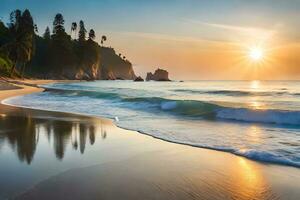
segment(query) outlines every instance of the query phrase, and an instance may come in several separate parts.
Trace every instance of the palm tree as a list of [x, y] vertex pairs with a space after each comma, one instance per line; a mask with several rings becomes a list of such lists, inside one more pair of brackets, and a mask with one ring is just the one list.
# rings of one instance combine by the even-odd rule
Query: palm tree
[[103, 47], [103, 43], [107, 40], [107, 38], [104, 34], [101, 39], [101, 44]]
[[71, 36], [73, 31], [75, 34], [75, 38], [76, 40], [76, 35], [77, 31], [76, 33], [77, 29], [77, 23], [75, 22], [73, 22], [71, 28]]

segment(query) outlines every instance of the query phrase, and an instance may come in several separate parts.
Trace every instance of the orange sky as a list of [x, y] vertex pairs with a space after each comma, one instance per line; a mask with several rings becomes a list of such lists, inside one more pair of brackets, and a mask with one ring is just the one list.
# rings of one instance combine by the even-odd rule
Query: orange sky
[[[112, 44], [117, 49], [123, 50], [129, 59], [133, 61], [136, 72], [143, 75], [148, 71], [154, 70], [155, 67], [161, 67], [165, 68], [177, 79], [260, 79], [276, 79], [280, 80], [287, 79], [300, 79], [300, 43], [292, 41], [288, 41], [288, 38], [281, 37], [278, 32], [257, 30], [251, 28], [251, 30], [232, 30], [233, 34], [235, 38], [225, 41], [204, 40], [200, 38], [182, 37], [176, 37], [169, 35], [146, 33], [129, 32], [110, 34], [114, 36]], [[255, 62], [249, 57], [250, 49], [254, 46], [261, 46], [264, 53], [261, 61]], [[216, 28], [215, 33], [222, 32], [221, 28]]]

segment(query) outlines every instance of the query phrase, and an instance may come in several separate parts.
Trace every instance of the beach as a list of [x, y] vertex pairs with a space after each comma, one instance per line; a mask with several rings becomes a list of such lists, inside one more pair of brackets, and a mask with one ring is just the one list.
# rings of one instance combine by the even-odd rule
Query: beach
[[[0, 163], [0, 199], [140, 199], [299, 199], [300, 172], [299, 168], [260, 162], [255, 161], [228, 153], [171, 143], [136, 132], [119, 128], [110, 120], [100, 118], [60, 112], [54, 112], [37, 110], [0, 105]], [[43, 89], [29, 86], [18, 86], [22, 88], [0, 91], [0, 100], [17, 95], [23, 95], [43, 91]], [[44, 84], [36, 80], [33, 84]]]

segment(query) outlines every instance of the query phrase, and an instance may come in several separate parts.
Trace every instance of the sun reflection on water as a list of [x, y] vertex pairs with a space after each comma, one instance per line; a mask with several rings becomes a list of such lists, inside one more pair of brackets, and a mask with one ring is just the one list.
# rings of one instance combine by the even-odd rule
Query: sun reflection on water
[[256, 90], [260, 88], [260, 81], [256, 80], [255, 80], [251, 82], [250, 87], [252, 90]]

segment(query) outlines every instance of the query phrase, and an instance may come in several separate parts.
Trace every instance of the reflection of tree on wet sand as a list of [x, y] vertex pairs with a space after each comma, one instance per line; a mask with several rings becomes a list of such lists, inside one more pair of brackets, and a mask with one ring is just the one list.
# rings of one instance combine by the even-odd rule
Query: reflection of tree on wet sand
[[19, 158], [20, 161], [26, 161], [29, 165], [31, 162], [36, 149], [38, 131], [35, 128], [35, 120], [28, 116], [26, 117], [9, 117], [0, 120], [0, 125], [1, 129], [0, 136], [1, 134], [0, 141], [2, 143], [3, 143], [5, 139], [6, 141], [17, 154]]
[[25, 161], [29, 164], [32, 162], [41, 133], [47, 138], [50, 143], [53, 142], [53, 146], [56, 157], [60, 160], [64, 159], [64, 154], [69, 143], [71, 144], [74, 150], [78, 150], [78, 146], [81, 153], [84, 153], [86, 146], [87, 138], [91, 146], [95, 143], [97, 134], [99, 133], [104, 140], [107, 134], [105, 129], [102, 124], [92, 123], [89, 121], [79, 122], [75, 121], [49, 120], [21, 116], [16, 117], [8, 116], [0, 119], [0, 147], [7, 143], [10, 145], [13, 150], [17, 152], [18, 157], [21, 162]]

